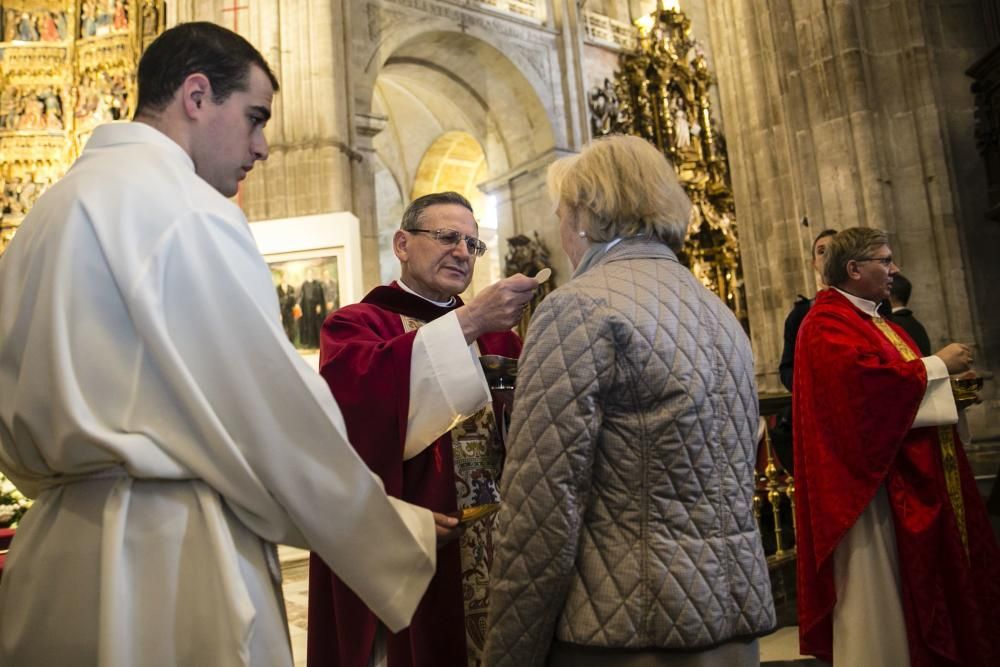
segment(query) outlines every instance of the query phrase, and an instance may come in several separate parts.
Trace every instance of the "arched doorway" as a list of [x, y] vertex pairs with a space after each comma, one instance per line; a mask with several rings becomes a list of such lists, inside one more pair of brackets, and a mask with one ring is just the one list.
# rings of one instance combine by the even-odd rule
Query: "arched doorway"
[[551, 209], [544, 191], [544, 167], [557, 156], [555, 149], [563, 133], [552, 119], [558, 117], [556, 99], [546, 99], [537, 71], [489, 43], [488, 36], [394, 24], [366, 65], [367, 81], [357, 82], [359, 109], [365, 96], [370, 104], [370, 115], [385, 124], [372, 140], [375, 156], [373, 172], [381, 280], [399, 275], [388, 242], [400, 219], [395, 212], [414, 198], [434, 191], [457, 190], [469, 198], [490, 251], [478, 264], [470, 293], [501, 277], [507, 237], [538, 228], [540, 216], [551, 216]]

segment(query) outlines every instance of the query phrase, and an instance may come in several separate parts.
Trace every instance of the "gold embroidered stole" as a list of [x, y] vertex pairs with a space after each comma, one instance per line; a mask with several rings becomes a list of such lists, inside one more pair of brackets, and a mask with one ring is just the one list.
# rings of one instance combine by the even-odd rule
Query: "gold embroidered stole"
[[[968, 557], [968, 539], [960, 477], [953, 435], [953, 427], [949, 425], [938, 426], [938, 433], [942, 456], [943, 468], [948, 496], [955, 516], [964, 549]], [[919, 357], [882, 318], [876, 315], [871, 319], [878, 329], [895, 347], [905, 361], [915, 360]]]
[[[450, 430], [451, 437], [458, 509], [500, 502], [499, 477], [503, 462], [503, 451], [497, 441], [497, 425], [491, 403], [469, 418], [457, 420]], [[493, 514], [485, 518], [468, 523], [460, 538], [460, 548], [468, 667], [479, 667], [482, 663], [482, 653], [485, 645], [489, 598], [489, 573], [493, 560], [497, 515]], [[427, 322], [401, 315], [404, 330], [408, 332], [419, 328]]]

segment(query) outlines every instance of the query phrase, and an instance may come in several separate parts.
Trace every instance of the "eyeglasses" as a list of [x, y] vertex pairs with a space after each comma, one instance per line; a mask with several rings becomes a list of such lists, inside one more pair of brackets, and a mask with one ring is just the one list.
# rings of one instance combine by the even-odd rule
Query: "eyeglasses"
[[478, 257], [483, 256], [487, 249], [486, 244], [477, 238], [463, 234], [455, 230], [445, 229], [428, 230], [424, 229], [410, 229], [405, 231], [412, 233], [427, 233], [432, 235], [440, 244], [447, 246], [454, 247], [464, 240], [469, 253]]
[[891, 255], [884, 257], [872, 257], [862, 258], [855, 260], [858, 262], [874, 261], [882, 264], [887, 267], [893, 264], [893, 258]]

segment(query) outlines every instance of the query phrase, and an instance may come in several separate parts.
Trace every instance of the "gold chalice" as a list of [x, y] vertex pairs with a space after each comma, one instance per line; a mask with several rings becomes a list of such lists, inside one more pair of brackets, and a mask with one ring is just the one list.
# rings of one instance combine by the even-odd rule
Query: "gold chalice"
[[982, 389], [984, 382], [984, 377], [962, 377], [951, 379], [951, 385], [954, 397], [957, 405], [960, 409], [968, 407], [974, 404], [978, 401], [978, 392]]
[[496, 355], [481, 355], [479, 359], [486, 377], [487, 383], [491, 390], [514, 390], [517, 374], [517, 359]]

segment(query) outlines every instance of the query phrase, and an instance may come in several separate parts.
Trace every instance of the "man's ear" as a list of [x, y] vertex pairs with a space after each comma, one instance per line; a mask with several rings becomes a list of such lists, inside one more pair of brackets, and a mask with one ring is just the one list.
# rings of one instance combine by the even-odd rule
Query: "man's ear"
[[402, 262], [405, 262], [409, 256], [409, 249], [410, 237], [401, 229], [397, 229], [395, 234], [392, 235], [392, 252], [395, 253], [397, 259]]
[[846, 266], [846, 272], [849, 278], [854, 279], [860, 279], [861, 275], [858, 261], [851, 259], [853, 260], [849, 260]]
[[192, 119], [197, 118], [210, 102], [212, 93], [211, 84], [208, 78], [204, 74], [197, 72], [189, 75], [181, 85], [180, 92], [182, 105], [186, 115]]

